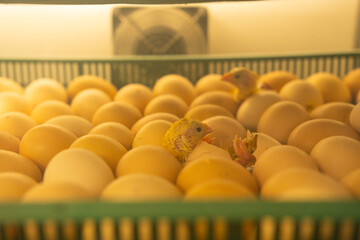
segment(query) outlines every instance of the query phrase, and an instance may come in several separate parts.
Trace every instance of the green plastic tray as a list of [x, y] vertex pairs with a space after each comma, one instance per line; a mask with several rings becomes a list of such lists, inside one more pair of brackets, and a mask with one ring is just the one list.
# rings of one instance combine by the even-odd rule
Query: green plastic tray
[[120, 87], [130, 82], [143, 83], [151, 87], [157, 79], [165, 74], [174, 73], [183, 75], [195, 83], [201, 77], [209, 73], [217, 73], [221, 74], [236, 66], [245, 66], [260, 74], [276, 70], [285, 70], [293, 72], [300, 78], [305, 78], [315, 72], [326, 71], [342, 77], [349, 71], [360, 66], [360, 50], [354, 51], [330, 53], [284, 54], [252, 55], [187, 55], [165, 56], [136, 56], [82, 57], [57, 58], [51, 57], [28, 57], [24, 58], [16, 57], [0, 57], [0, 76], [12, 78], [23, 85], [27, 85], [31, 81], [43, 77], [48, 77], [53, 78], [66, 85], [75, 77], [82, 74], [93, 74], [98, 75], [112, 82], [118, 87]]
[[[353, 240], [360, 239], [359, 227], [360, 223], [360, 201], [316, 202], [274, 202], [259, 200], [258, 201], [212, 202], [154, 202], [120, 203], [94, 202], [43, 204], [0, 204], [0, 239], [141, 239], [307, 239], [326, 239]], [[171, 73], [182, 74], [195, 83], [199, 78], [209, 73], [223, 73], [235, 66], [245, 66], [260, 74], [276, 70], [285, 70], [293, 72], [300, 78], [305, 78], [315, 72], [326, 71], [342, 77], [351, 70], [360, 66], [360, 50], [347, 52], [324, 53], [215, 56], [203, 55], [170, 56], [84, 57], [59, 58], [51, 57], [35, 57], [29, 58], [21, 57], [0, 57], [0, 76], [14, 79], [25, 86], [35, 79], [46, 77], [53, 78], [66, 85], [75, 77], [82, 74], [93, 74], [101, 76], [119, 87], [131, 82], [137, 82], [152, 86], [159, 77]]]

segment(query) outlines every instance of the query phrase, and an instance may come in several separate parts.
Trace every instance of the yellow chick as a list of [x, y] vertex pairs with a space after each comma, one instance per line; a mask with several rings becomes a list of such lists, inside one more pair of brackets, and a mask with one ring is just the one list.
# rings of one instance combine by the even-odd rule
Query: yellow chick
[[199, 121], [191, 119], [183, 118], [175, 122], [174, 122], [164, 136], [163, 140], [163, 144], [165, 148], [169, 151], [178, 159], [180, 163], [184, 164], [188, 156], [195, 147], [202, 141], [211, 142], [211, 138], [209, 134], [212, 130], [209, 126]]
[[228, 82], [234, 85], [235, 87], [233, 92], [234, 96], [237, 101], [242, 101], [246, 99], [248, 97], [256, 93], [258, 90], [257, 82], [258, 76], [257, 74], [253, 72], [246, 68], [241, 67], [237, 67], [226, 73], [222, 76], [221, 80]]

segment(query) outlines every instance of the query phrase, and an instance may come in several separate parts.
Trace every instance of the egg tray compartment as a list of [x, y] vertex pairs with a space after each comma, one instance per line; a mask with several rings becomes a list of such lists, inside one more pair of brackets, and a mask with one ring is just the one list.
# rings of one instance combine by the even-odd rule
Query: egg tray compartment
[[[20, 204], [0, 203], [0, 239], [146, 239], [340, 239], [360, 239], [359, 227], [360, 223], [360, 201], [310, 202], [271, 202], [263, 200], [256, 201], [200, 202], [144, 202], [122, 203], [93, 202], [41, 204]], [[78, 58], [26, 58], [0, 57], [0, 76], [13, 79], [25, 86], [33, 80], [40, 78], [54, 78], [65, 86], [76, 76], [84, 74], [92, 74], [100, 76], [111, 82], [118, 88], [129, 83], [141, 83], [151, 87], [157, 79], [166, 74], [174, 73], [183, 75], [194, 83], [201, 77], [210, 73], [223, 73], [236, 66], [246, 66], [260, 75], [274, 70], [286, 70], [303, 79], [315, 72], [326, 71], [342, 77], [351, 70], [360, 66], [360, 50], [355, 51], [332, 53], [323, 53], [232, 56], [191, 55], [181, 56], [150, 56]], [[289, 238], [283, 238], [286, 229]], [[290, 220], [290, 227], [284, 227]], [[268, 238], [264, 238], [264, 233]]]
[[132, 239], [286, 239], [327, 239], [352, 240], [359, 239], [360, 211], [360, 201], [318, 202], [282, 202], [258, 200], [259, 201], [231, 201], [183, 202], [179, 201], [153, 202], [127, 202], [121, 203], [99, 202], [93, 202], [38, 204], [0, 204], [0, 239]]

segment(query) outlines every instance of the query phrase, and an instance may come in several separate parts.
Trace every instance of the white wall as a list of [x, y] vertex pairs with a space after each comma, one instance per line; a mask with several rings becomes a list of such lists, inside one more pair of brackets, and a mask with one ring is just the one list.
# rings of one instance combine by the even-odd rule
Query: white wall
[[[354, 49], [355, 44], [356, 24], [360, 0], [282, 0], [278, 1], [261, 1], [222, 3], [214, 3], [206, 4], [209, 10], [209, 52], [217, 54], [228, 53], [251, 53], [317, 51], [337, 51]], [[19, 5], [0, 5], [0, 56], [16, 55], [21, 56], [38, 55], [36, 56], [53, 55], [65, 56], [74, 55], [112, 55], [111, 30], [111, 12], [114, 5], [66, 6]]]

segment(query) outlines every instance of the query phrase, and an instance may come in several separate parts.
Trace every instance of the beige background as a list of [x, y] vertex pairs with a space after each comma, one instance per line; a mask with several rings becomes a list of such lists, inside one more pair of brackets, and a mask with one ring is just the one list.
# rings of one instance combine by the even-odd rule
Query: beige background
[[[352, 50], [356, 47], [357, 35], [360, 31], [357, 28], [360, 0], [280, 0], [276, 1], [261, 1], [201, 4], [209, 9], [209, 53], [216, 54], [298, 52], [314, 52]], [[0, 56], [37, 56], [56, 55], [60, 56], [83, 55], [113, 55], [111, 34], [112, 36], [111, 16], [113, 5], [69, 6], [23, 5], [0, 5]]]

